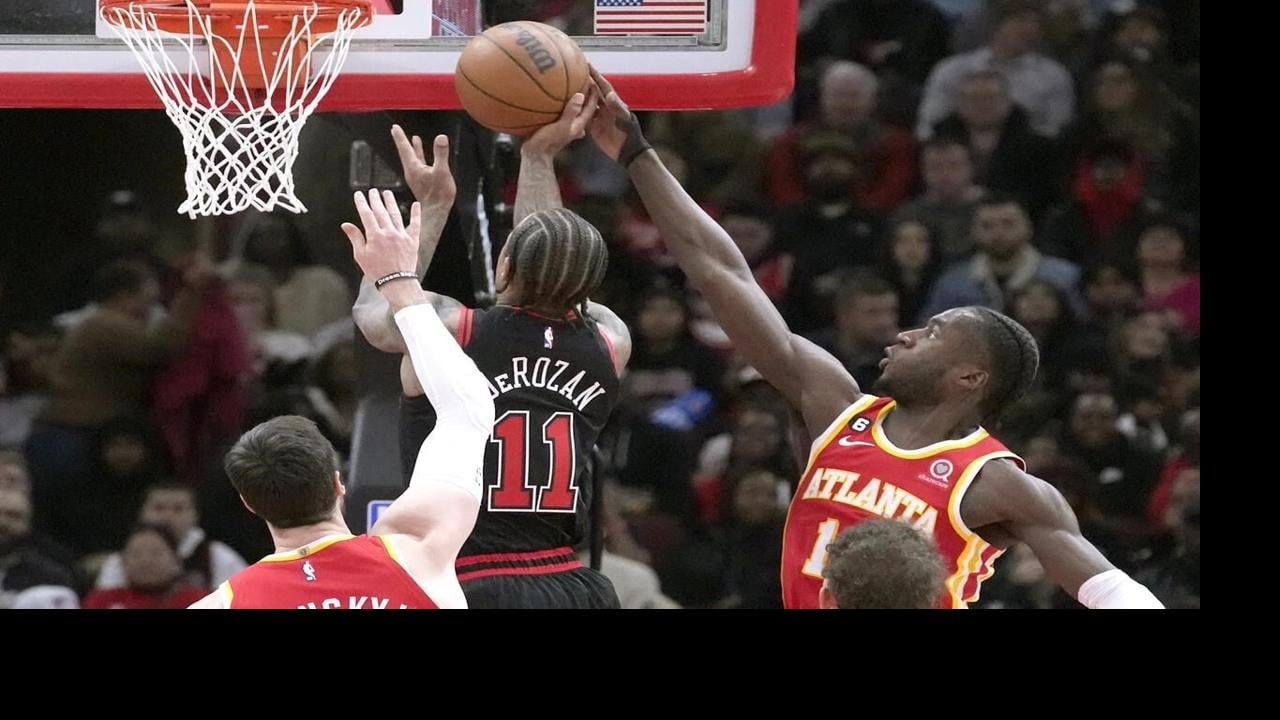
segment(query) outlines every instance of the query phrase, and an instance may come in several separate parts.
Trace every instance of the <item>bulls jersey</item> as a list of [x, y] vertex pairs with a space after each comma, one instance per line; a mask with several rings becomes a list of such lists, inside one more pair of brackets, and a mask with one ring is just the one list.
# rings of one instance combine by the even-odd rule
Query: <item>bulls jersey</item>
[[[589, 472], [592, 449], [618, 398], [619, 381], [613, 359], [612, 347], [596, 326], [573, 316], [560, 319], [548, 318], [518, 307], [498, 306], [483, 310], [463, 310], [456, 333], [460, 344], [489, 382], [496, 418], [484, 465], [485, 487], [480, 514], [460, 557], [548, 550], [576, 545], [583, 536], [591, 494]], [[406, 476], [411, 472], [419, 447], [435, 423], [435, 414], [426, 396], [401, 400], [401, 450]]]
[[948, 573], [939, 607], [964, 608], [978, 597], [979, 585], [993, 573], [992, 563], [1003, 551], [987, 543], [962, 523], [959, 510], [964, 494], [985, 463], [1005, 457], [1024, 467], [1024, 462], [981, 428], [962, 439], [941, 442], [918, 450], [903, 450], [893, 445], [883, 431], [882, 422], [895, 405], [893, 399], [864, 395], [844, 412], [814, 444], [809, 463], [790, 506], [784, 537], [782, 580], [785, 608], [817, 608], [827, 544], [846, 528], [872, 516], [897, 519], [934, 538]]
[[218, 589], [221, 607], [237, 609], [437, 609], [436, 604], [401, 565], [396, 547], [387, 536], [332, 535], [293, 551], [271, 555], [234, 575]]

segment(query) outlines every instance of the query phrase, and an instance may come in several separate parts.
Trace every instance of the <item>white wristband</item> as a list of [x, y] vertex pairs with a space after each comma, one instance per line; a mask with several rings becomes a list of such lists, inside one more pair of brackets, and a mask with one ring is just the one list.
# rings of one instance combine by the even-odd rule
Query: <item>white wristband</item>
[[1118, 569], [1113, 569], [1094, 576], [1081, 585], [1077, 597], [1082, 604], [1091, 609], [1164, 609], [1163, 604], [1143, 585], [1133, 580], [1125, 573]]

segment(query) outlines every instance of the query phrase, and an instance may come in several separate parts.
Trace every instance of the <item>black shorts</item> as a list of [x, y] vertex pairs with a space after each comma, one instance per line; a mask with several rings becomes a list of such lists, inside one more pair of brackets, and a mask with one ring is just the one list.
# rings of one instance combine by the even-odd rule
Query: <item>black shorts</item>
[[458, 558], [457, 573], [470, 609], [620, 609], [620, 603], [612, 584], [604, 575], [581, 564], [570, 547], [532, 553], [495, 554]]

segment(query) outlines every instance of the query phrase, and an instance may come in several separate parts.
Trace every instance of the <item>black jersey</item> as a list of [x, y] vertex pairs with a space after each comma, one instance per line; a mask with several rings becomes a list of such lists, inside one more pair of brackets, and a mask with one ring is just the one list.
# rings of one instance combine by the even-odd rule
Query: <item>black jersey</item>
[[[485, 310], [463, 309], [457, 332], [459, 342], [488, 381], [495, 404], [495, 422], [484, 462], [485, 490], [476, 527], [460, 553], [460, 558], [482, 554], [531, 552], [575, 545], [582, 539], [592, 493], [588, 475], [593, 447], [618, 399], [619, 383], [611, 346], [596, 326], [577, 317], [550, 319], [520, 308], [499, 305]], [[425, 396], [401, 399], [400, 433], [402, 461], [406, 477], [411, 473], [419, 448], [435, 422], [435, 412]]]

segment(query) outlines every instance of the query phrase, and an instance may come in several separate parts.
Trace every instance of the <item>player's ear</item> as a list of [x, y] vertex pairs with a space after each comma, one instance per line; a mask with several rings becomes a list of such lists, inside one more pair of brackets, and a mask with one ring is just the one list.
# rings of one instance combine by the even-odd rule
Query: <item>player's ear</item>
[[495, 290], [502, 291], [508, 287], [511, 279], [511, 270], [512, 264], [510, 255], [504, 253], [499, 258], [498, 264], [495, 277]]
[[975, 366], [966, 366], [959, 369], [957, 381], [962, 388], [972, 391], [980, 390], [988, 383], [990, 375], [988, 371]]
[[340, 471], [335, 470], [333, 478], [334, 478], [335, 491], [337, 499], [345, 496], [346, 489], [341, 480]]

